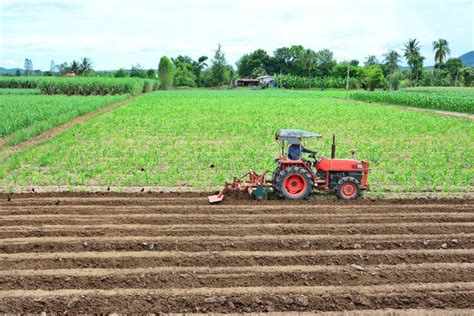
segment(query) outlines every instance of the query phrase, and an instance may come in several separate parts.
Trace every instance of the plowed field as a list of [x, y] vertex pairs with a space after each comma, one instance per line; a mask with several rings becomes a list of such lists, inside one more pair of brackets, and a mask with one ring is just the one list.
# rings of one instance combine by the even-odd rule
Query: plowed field
[[442, 201], [363, 201], [355, 203], [342, 203], [325, 200], [298, 203], [227, 200], [221, 205], [208, 205], [205, 196], [186, 194], [180, 195], [124, 195], [39, 194], [27, 195], [0, 196], [0, 312], [65, 312], [76, 313], [99, 312], [256, 312], [368, 310], [379, 309], [474, 309], [474, 205], [472, 200]]

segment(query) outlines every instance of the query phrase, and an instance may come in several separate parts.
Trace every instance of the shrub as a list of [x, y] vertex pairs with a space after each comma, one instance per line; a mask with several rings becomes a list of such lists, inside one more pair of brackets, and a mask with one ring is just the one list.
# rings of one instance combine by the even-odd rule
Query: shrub
[[184, 67], [181, 67], [177, 69], [177, 70], [174, 77], [174, 86], [180, 86], [195, 87], [196, 77], [191, 71]]
[[158, 73], [159, 71], [160, 88], [162, 89], [166, 89], [171, 86], [173, 85], [173, 80], [175, 72], [175, 69], [173, 63], [165, 56], [163, 56], [160, 60]]

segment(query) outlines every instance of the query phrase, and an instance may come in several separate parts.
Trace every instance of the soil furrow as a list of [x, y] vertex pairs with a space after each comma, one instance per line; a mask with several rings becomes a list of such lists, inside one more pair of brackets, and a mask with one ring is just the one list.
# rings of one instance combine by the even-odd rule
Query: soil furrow
[[0, 282], [3, 290], [11, 290], [15, 289], [30, 290], [38, 289], [47, 290], [74, 289], [72, 288], [89, 289], [141, 288], [157, 289], [170, 287], [179, 288], [219, 287], [258, 286], [262, 284], [266, 286], [336, 286], [342, 284], [347, 286], [366, 285], [399, 284], [410, 283], [474, 282], [474, 264], [451, 265], [447, 264], [422, 264], [424, 265], [378, 266], [367, 266], [357, 269], [351, 266], [298, 266], [298, 268], [281, 266], [273, 267], [260, 267], [256, 270], [251, 267], [235, 268], [203, 268], [195, 267], [184, 269], [159, 269], [155, 268], [145, 269], [105, 270], [95, 273], [94, 268], [83, 271], [76, 269], [69, 273], [65, 270], [61, 273], [54, 273], [53, 269], [49, 274], [40, 274], [44, 271], [31, 270], [26, 274], [20, 270], [0, 272]]
[[340, 310], [393, 308], [431, 308], [440, 307], [471, 308], [474, 300], [474, 285], [470, 282], [453, 283], [399, 284], [360, 286], [327, 286], [245, 287], [178, 289], [174, 288], [162, 289], [122, 289], [100, 290], [73, 289], [52, 291], [36, 290], [17, 290], [0, 292], [3, 308], [7, 312], [17, 311], [19, 307], [27, 307], [27, 311], [39, 313], [45, 309], [55, 312], [73, 311], [77, 313], [94, 312], [110, 313], [119, 310], [123, 312], [201, 312], [205, 311], [222, 312], [230, 311], [245, 312], [245, 307], [258, 312], [271, 310], [290, 311], [318, 310], [323, 311]]
[[143, 250], [158, 251], [209, 251], [242, 250], [259, 251], [282, 250], [309, 250], [358, 249], [438, 249], [443, 248], [470, 249], [474, 248], [474, 234], [449, 234], [445, 235], [300, 235], [250, 235], [238, 237], [220, 236], [215, 237], [203, 236], [173, 237], [167, 236], [157, 237], [137, 236], [115, 237], [100, 237], [95, 236], [86, 238], [70, 237], [41, 237], [0, 239], [0, 250], [4, 253], [34, 252], [89, 251], [139, 251]]
[[99, 210], [99, 214], [75, 214], [71, 213], [53, 214], [2, 214], [2, 220], [21, 220], [44, 219], [61, 219], [65, 218], [78, 219], [96, 219], [100, 220], [109, 219], [128, 219], [135, 218], [158, 219], [181, 219], [192, 220], [207, 219], [220, 220], [224, 219], [234, 221], [240, 220], [245, 221], [253, 221], [257, 219], [280, 220], [284, 220], [289, 218], [300, 219], [325, 218], [326, 219], [341, 219], [353, 217], [362, 219], [375, 218], [381, 219], [390, 218], [418, 218], [421, 216], [428, 218], [448, 217], [451, 218], [471, 218], [474, 222], [474, 210], [471, 212], [453, 212], [447, 213], [441, 212], [413, 213], [406, 213], [402, 212], [382, 214], [365, 213], [347, 214], [322, 214], [313, 212], [304, 214], [284, 213], [286, 214], [241, 214], [237, 213], [217, 214], [205, 214], [197, 213], [189, 214], [173, 213], [169, 214], [151, 213], [143, 213], [139, 212], [131, 214], [102, 214]]
[[242, 224], [237, 226], [230, 224], [200, 225], [159, 225], [137, 224], [113, 224], [79, 225], [70, 226], [66, 225], [36, 225], [6, 226], [0, 227], [0, 238], [28, 237], [69, 236], [85, 237], [92, 236], [128, 236], [133, 235], [154, 236], [240, 236], [261, 234], [274, 235], [284, 235], [299, 234], [303, 235], [338, 234], [370, 235], [385, 234], [428, 234], [426, 235], [472, 233], [474, 229], [474, 223], [404, 223], [403, 225], [391, 223], [387, 224], [367, 224], [361, 223], [345, 224]]
[[331, 217], [310, 216], [292, 217], [294, 216], [268, 217], [263, 216], [247, 217], [215, 217], [211, 216], [198, 218], [172, 217], [171, 218], [158, 216], [114, 216], [110, 217], [104, 216], [73, 216], [61, 215], [58, 217], [48, 216], [50, 217], [33, 216], [27, 219], [17, 216], [3, 217], [0, 222], [0, 226], [29, 225], [49, 225], [53, 224], [72, 225], [83, 225], [92, 221], [96, 221], [105, 224], [153, 224], [157, 225], [186, 224], [229, 224], [236, 225], [252, 223], [257, 224], [271, 223], [284, 225], [289, 224], [306, 224], [365, 223], [410, 223], [414, 221], [419, 223], [426, 222], [437, 222], [441, 223], [452, 222], [474, 222], [474, 215], [463, 214], [458, 216], [418, 216], [414, 217], [410, 216], [399, 217], [395, 216], [377, 217], [372, 216], [362, 217], [347, 217], [343, 216]]
[[207, 266], [211, 267], [228, 266], [271, 265], [324, 265], [371, 264], [398, 264], [403, 263], [410, 264], [432, 262], [468, 262], [474, 262], [474, 250], [466, 249], [449, 249], [433, 250], [421, 249], [417, 250], [331, 250], [317, 251], [313, 250], [301, 251], [234, 251], [210, 252], [185, 252], [147, 251], [125, 252], [72, 252], [50, 253], [24, 253], [0, 254], [0, 270], [23, 269], [86, 268], [140, 268], [162, 266]]
[[468, 204], [446, 205], [370, 205], [339, 205], [333, 208], [327, 205], [288, 205], [280, 207], [273, 205], [243, 205], [230, 207], [220, 206], [206, 206], [193, 204], [187, 205], [152, 205], [148, 206], [140, 205], [119, 206], [109, 205], [69, 205], [61, 200], [54, 200], [49, 204], [44, 206], [32, 205], [28, 204], [24, 205], [8, 204], [0, 207], [0, 214], [85, 214], [134, 214], [138, 213], [149, 214], [153, 214], [157, 213], [164, 214], [222, 214], [226, 215], [232, 213], [241, 215], [244, 214], [304, 214], [343, 214], [362, 213], [371, 214], [410, 213], [421, 213], [440, 212], [444, 213], [457, 212], [474, 212], [474, 205]]

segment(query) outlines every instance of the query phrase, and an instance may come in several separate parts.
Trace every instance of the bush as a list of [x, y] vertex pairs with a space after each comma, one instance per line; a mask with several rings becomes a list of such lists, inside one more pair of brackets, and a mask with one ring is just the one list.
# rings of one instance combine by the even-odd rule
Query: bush
[[400, 85], [400, 81], [404, 78], [403, 74], [400, 72], [396, 72], [386, 77], [388, 78], [389, 88], [391, 90], [398, 90]]
[[158, 72], [159, 72], [160, 88], [162, 89], [166, 89], [171, 86], [173, 85], [173, 80], [175, 72], [175, 69], [173, 63], [165, 56], [163, 56], [160, 60]]
[[385, 79], [381, 67], [377, 65], [373, 65], [375, 66], [371, 66], [366, 69], [364, 69], [363, 76], [365, 82], [369, 91], [373, 91], [377, 88], [379, 88], [383, 87]]
[[196, 76], [191, 71], [186, 68], [182, 67], [178, 68], [175, 74], [173, 84], [174, 82], [174, 86], [178, 87], [180, 86], [195, 87], [196, 83]]

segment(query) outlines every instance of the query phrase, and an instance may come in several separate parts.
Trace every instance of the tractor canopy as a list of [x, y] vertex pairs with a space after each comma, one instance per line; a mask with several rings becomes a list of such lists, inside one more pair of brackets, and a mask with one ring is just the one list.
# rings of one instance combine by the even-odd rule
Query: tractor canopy
[[290, 144], [300, 144], [300, 139], [303, 138], [319, 138], [323, 137], [319, 134], [314, 133], [300, 130], [286, 129], [281, 129], [276, 132], [275, 137], [276, 140], [286, 142]]

